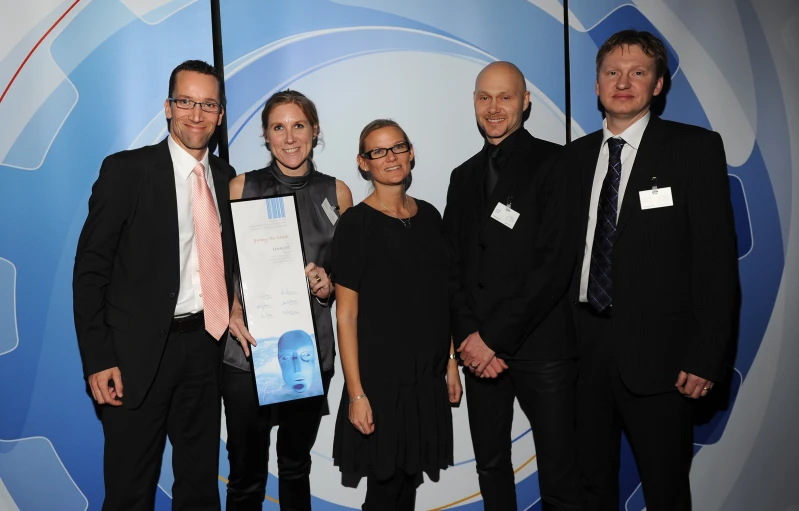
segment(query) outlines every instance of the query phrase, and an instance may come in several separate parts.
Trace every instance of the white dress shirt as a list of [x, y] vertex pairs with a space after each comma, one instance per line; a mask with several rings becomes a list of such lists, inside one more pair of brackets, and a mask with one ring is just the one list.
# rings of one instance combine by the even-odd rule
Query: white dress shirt
[[[176, 189], [180, 260], [180, 286], [174, 316], [198, 312], [203, 310], [202, 293], [194, 229], [194, 222], [192, 202], [193, 190], [193, 168], [199, 162], [184, 149], [178, 145], [171, 135], [167, 139], [173, 165]], [[205, 170], [205, 175], [219, 217], [219, 208], [215, 192], [213, 179], [207, 149], [201, 161]]]
[[621, 160], [621, 170], [619, 188], [617, 212], [617, 221], [622, 207], [624, 194], [642, 137], [650, 119], [651, 113], [647, 112], [644, 116], [618, 135], [614, 135], [607, 129], [607, 120], [603, 121], [603, 139], [595, 171], [589, 207], [589, 212], [584, 253], [581, 272], [579, 298], [580, 302], [587, 302], [587, 291], [591, 258], [591, 254], [598, 213], [598, 203], [603, 181], [607, 173], [609, 161], [609, 151], [607, 142], [611, 138], [622, 138], [626, 144], [622, 147]]

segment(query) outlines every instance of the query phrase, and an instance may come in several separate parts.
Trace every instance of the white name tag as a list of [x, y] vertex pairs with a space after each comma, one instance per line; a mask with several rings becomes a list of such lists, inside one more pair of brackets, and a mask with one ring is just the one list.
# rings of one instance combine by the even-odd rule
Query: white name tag
[[338, 219], [338, 215], [333, 207], [329, 202], [326, 197], [321, 205], [323, 210], [327, 216], [332, 225], [335, 225]]
[[648, 190], [640, 191], [639, 194], [641, 205], [641, 209], [643, 210], [673, 206], [672, 192], [670, 187], [663, 188], [657, 188], [653, 190]]
[[520, 215], [520, 214], [509, 207], [499, 202], [492, 213], [491, 217], [511, 229], [513, 228]]

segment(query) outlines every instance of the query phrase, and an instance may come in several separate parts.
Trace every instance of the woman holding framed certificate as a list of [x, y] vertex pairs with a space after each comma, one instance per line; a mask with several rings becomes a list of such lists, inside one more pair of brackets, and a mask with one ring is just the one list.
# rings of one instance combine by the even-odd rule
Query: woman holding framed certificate
[[[279, 424], [277, 443], [280, 508], [311, 510], [310, 476], [311, 460], [310, 451], [315, 441], [322, 415], [329, 413], [325, 395], [333, 372], [335, 354], [331, 312], [333, 288], [326, 270], [330, 268], [332, 239], [339, 215], [352, 205], [351, 191], [344, 183], [317, 171], [312, 158], [320, 133], [318, 114], [313, 102], [298, 91], [287, 90], [276, 93], [267, 100], [261, 115], [264, 140], [272, 160], [267, 167], [237, 176], [230, 183], [230, 200], [294, 193], [302, 232], [303, 249], [308, 263], [305, 270], [311, 292], [316, 298], [312, 304], [324, 391], [324, 396], [306, 398], [260, 407], [250, 370], [250, 344], [255, 345], [255, 340], [245, 326], [239, 297], [235, 297], [230, 324], [231, 338], [225, 343], [221, 378], [228, 436], [227, 446], [230, 468], [226, 504], [228, 511], [261, 509], [265, 495], [271, 427]], [[315, 355], [312, 338], [298, 331], [282, 335], [278, 349], [291, 353]], [[306, 358], [291, 356], [295, 363], [281, 363], [284, 379], [287, 371], [300, 374]]]
[[362, 477], [368, 478], [364, 510], [413, 510], [417, 488], [425, 472], [433, 480], [438, 480], [439, 471], [453, 464], [453, 439], [451, 404], [459, 402], [462, 390], [449, 332], [448, 281], [449, 258], [441, 230], [441, 215], [431, 204], [406, 194], [414, 164], [414, 150], [405, 132], [395, 121], [382, 119], [368, 124], [361, 133], [357, 160], [361, 174], [373, 183], [375, 191], [341, 218], [333, 243], [339, 351], [346, 382], [336, 421], [333, 456], [343, 475], [344, 485], [352, 485]]

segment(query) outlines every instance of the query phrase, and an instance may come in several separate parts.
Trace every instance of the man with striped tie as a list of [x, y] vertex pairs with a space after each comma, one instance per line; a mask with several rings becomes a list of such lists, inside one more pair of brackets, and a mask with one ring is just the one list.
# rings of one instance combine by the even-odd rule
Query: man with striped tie
[[225, 104], [221, 74], [203, 61], [186, 61], [173, 70], [164, 107], [170, 133], [162, 143], [111, 155], [104, 160], [89, 202], [89, 212], [78, 242], [73, 279], [73, 295], [75, 323], [85, 376], [102, 422], [105, 437], [104, 460], [105, 499], [102, 510], [153, 510], [162, 454], [168, 436], [173, 447], [173, 509], [219, 510], [218, 477], [220, 402], [218, 379], [218, 342], [228, 325], [232, 293], [233, 241], [228, 182], [236, 174], [233, 168], [209, 152], [207, 144], [223, 117]]

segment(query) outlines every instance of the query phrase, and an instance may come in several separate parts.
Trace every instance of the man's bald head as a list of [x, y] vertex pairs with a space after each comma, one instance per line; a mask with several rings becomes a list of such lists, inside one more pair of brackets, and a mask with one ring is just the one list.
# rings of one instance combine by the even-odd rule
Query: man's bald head
[[526, 82], [520, 69], [510, 62], [498, 61], [486, 66], [478, 75], [475, 82], [474, 101], [476, 119], [487, 141], [491, 144], [499, 144], [509, 135], [519, 129], [522, 125], [524, 111], [528, 108], [530, 95], [526, 87]]
[[475, 90], [478, 90], [481, 79], [492, 80], [498, 80], [508, 84], [510, 86], [515, 85], [520, 93], [526, 92], [526, 81], [523, 74], [519, 68], [511, 62], [503, 61], [497, 61], [489, 64], [483, 68], [477, 76], [475, 84]]

